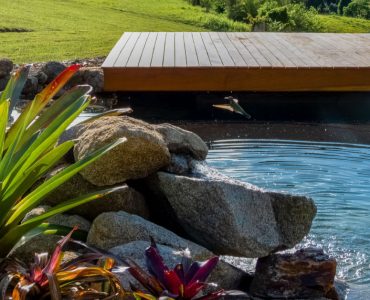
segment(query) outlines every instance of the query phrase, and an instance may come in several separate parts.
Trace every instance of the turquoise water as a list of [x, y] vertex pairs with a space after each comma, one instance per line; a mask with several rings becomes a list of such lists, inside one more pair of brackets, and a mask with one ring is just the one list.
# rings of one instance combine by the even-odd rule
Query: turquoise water
[[321, 247], [329, 254], [335, 257], [338, 263], [337, 277], [349, 283], [354, 290], [353, 295], [350, 299], [370, 299], [370, 289], [370, 146], [349, 144], [272, 140], [226, 140], [213, 142], [208, 158], [208, 163], [231, 177], [254, 184], [267, 189], [311, 196], [319, 209], [310, 233], [297, 248], [310, 246]]

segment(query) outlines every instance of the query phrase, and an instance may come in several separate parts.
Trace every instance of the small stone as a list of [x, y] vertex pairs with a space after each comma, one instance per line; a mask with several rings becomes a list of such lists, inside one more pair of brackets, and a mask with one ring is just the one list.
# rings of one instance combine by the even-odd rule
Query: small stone
[[144, 178], [151, 174], [168, 165], [170, 160], [170, 155], [162, 136], [155, 130], [153, 126], [145, 122], [124, 116], [112, 116], [110, 117], [102, 117], [91, 122], [82, 125], [83, 127], [78, 130], [78, 139], [74, 148], [74, 156], [76, 161], [81, 159], [90, 153], [106, 145], [115, 141], [119, 138], [125, 137], [127, 141], [113, 149], [96, 161], [89, 165], [80, 172], [83, 177], [94, 185], [101, 186], [113, 185], [118, 183], [122, 183], [130, 179], [135, 179]]
[[[0, 79], [9, 76], [13, 69], [13, 62], [11, 60], [4, 58], [2, 59], [0, 59]], [[1, 86], [0, 89], [1, 91]]]
[[82, 68], [73, 76], [68, 84], [68, 86], [73, 86], [82, 84], [86, 84], [90, 85], [93, 89], [94, 94], [95, 93], [99, 93], [103, 91], [104, 83], [104, 74], [102, 68], [98, 67], [86, 67]]
[[26, 81], [25, 85], [23, 89], [23, 93], [25, 96], [26, 94], [28, 99], [31, 99], [37, 94], [38, 90], [38, 81], [37, 77], [33, 76], [29, 76]]
[[156, 125], [155, 127], [158, 132], [162, 134], [167, 145], [171, 153], [182, 154], [189, 154], [194, 158], [198, 160], [205, 160], [208, 153], [208, 148], [206, 144], [199, 136], [194, 133], [175, 126], [170, 124], [164, 123], [165, 124]]
[[52, 62], [47, 62], [46, 64], [42, 66], [41, 71], [46, 74], [47, 78], [46, 84], [50, 82], [58, 76], [66, 67], [63, 63], [58, 62], [54, 61], [50, 61]]
[[36, 76], [38, 80], [38, 82], [40, 85], [44, 85], [47, 81], [48, 77], [44, 72], [40, 71], [36, 73]]
[[308, 248], [296, 251], [294, 254], [275, 254], [262, 258], [258, 259], [255, 276], [252, 282], [250, 290], [252, 295], [263, 298], [284, 299], [308, 299], [325, 298], [337, 300], [338, 296], [334, 287], [334, 280], [336, 272], [336, 261], [325, 254], [321, 249]]

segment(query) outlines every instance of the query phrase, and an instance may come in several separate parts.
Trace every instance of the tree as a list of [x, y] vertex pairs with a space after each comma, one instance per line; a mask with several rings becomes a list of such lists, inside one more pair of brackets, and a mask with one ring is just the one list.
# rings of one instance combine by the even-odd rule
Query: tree
[[343, 9], [348, 6], [351, 2], [353, 0], [340, 0], [338, 4], [338, 14], [343, 15]]

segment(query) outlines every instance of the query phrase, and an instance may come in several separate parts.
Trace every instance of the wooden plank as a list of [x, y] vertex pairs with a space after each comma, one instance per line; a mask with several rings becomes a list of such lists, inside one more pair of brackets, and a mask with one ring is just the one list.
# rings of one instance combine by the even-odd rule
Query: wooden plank
[[211, 63], [206, 49], [201, 36], [199, 32], [195, 32], [193, 33], [192, 34], [194, 43], [197, 54], [199, 65], [200, 66], [211, 66]]
[[313, 58], [312, 59], [321, 67], [333, 68], [333, 63], [332, 59], [330, 59], [326, 53], [322, 51], [319, 44], [313, 39], [311, 35], [304, 35], [300, 33], [301, 34], [294, 34], [285, 36], [287, 41], [290, 43], [294, 43], [301, 49], [303, 54]]
[[[284, 67], [296, 67], [300, 64], [296, 65], [293, 61], [292, 63], [292, 57], [296, 56], [290, 52], [290, 47], [291, 46], [285, 47], [283, 52], [274, 39], [271, 39], [270, 35], [263, 33], [263, 35], [259, 35], [255, 33], [251, 33], [255, 36], [260, 37], [260, 41], [265, 47], [269, 49], [272, 54], [281, 62]], [[290, 55], [287, 54], [290, 53]]]
[[228, 51], [222, 42], [217, 32], [210, 32], [209, 34], [216, 48], [219, 55], [224, 66], [230, 67], [231, 66], [235, 66], [235, 64], [233, 60]]
[[168, 32], [166, 35], [165, 47], [164, 52], [164, 57], [163, 66], [170, 67], [168, 66], [172, 67], [175, 66], [175, 34], [172, 32]]
[[259, 49], [257, 49], [255, 45], [250, 41], [250, 37], [245, 33], [235, 33], [235, 35], [239, 40], [246, 48], [251, 53], [254, 58], [258, 63], [260, 67], [271, 67], [271, 65], [269, 61], [260, 53]]
[[317, 61], [317, 57], [310, 49], [307, 45], [313, 42], [311, 39], [305, 39], [303, 42], [300, 38], [300, 37], [292, 34], [288, 34], [282, 33], [278, 35], [279, 39], [280, 40], [287, 45], [294, 45], [295, 49], [297, 49], [298, 56], [303, 60], [304, 60], [308, 67], [319, 67], [321, 66], [319, 62]]
[[298, 47], [297, 47], [295, 43], [288, 43], [283, 37], [287, 35], [283, 33], [270, 33], [270, 34], [281, 47], [285, 50], [286, 48], [292, 54], [291, 56], [297, 65], [301, 66], [312, 67], [316, 67], [320, 65], [311, 57], [311, 56], [306, 53], [305, 53]]
[[128, 67], [134, 67], [139, 66], [139, 63], [142, 56], [145, 45], [149, 36], [149, 32], [144, 32], [142, 33], [141, 33], [136, 43], [134, 49], [133, 47], [132, 53], [126, 65]]
[[164, 52], [166, 36], [166, 33], [164, 32], [159, 32], [157, 36], [157, 38], [153, 53], [153, 55], [151, 65], [153, 67], [161, 67], [163, 66]]
[[106, 91], [270, 91], [370, 91], [370, 34], [323, 34], [301, 33], [166, 33], [125, 33], [112, 50], [103, 65]]
[[141, 58], [139, 64], [139, 66], [144, 67], [150, 67], [153, 55], [155, 45], [158, 33], [154, 32], [152, 33], [150, 33], [146, 43], [143, 50]]
[[247, 66], [247, 64], [244, 60], [242, 56], [240, 54], [238, 50], [228, 37], [228, 34], [223, 32], [221, 32], [217, 34], [220, 37], [221, 41], [225, 47], [227, 49], [230, 56], [233, 60], [236, 66]]
[[189, 67], [199, 66], [199, 64], [197, 55], [193, 39], [192, 34], [191, 32], [185, 32], [184, 35], [184, 39], [186, 55], [187, 65]]
[[202, 67], [193, 67], [191, 68], [109, 68], [104, 69], [105, 75], [105, 90], [108, 91], [261, 91], [265, 92], [294, 91], [370, 91], [370, 68], [353, 69], [343, 68], [268, 68], [212, 67], [208, 68]]
[[203, 41], [208, 54], [208, 56], [212, 66], [222, 66], [223, 64], [215, 46], [210, 36], [207, 32], [202, 32], [201, 35]]
[[249, 49], [245, 47], [245, 46], [236, 35], [236, 34], [232, 32], [227, 35], [229, 39], [233, 44], [240, 54], [244, 60], [247, 66], [252, 67], [256, 67], [260, 66], [256, 59], [253, 56]]
[[185, 46], [184, 37], [184, 33], [182, 32], [176, 32], [175, 35], [175, 66], [178, 67], [185, 67], [187, 66], [186, 57]]
[[130, 38], [132, 34], [132, 32], [125, 32], [121, 37], [109, 54], [103, 64], [102, 67], [113, 67], [122, 50], [123, 49]]
[[355, 66], [361, 67], [367, 61], [362, 56], [357, 54], [354, 48], [350, 47], [349, 48], [346, 44], [344, 40], [338, 39], [332, 39], [332, 35], [328, 34], [329, 35], [325, 36], [325, 41], [332, 47], [331, 49], [342, 57], [343, 56], [348, 63], [348, 66], [356, 67]]
[[130, 58], [130, 57], [138, 39], [140, 38], [141, 33], [137, 33], [136, 32], [132, 33], [129, 39], [122, 50], [117, 59], [114, 66], [117, 67], [122, 67], [126, 66], [127, 63]]
[[254, 35], [250, 33], [249, 35], [250, 39], [251, 42], [257, 47], [259, 51], [272, 66], [277, 67], [282, 67], [284, 66], [282, 62], [280, 62], [278, 58], [274, 55], [274, 53], [263, 44], [258, 36], [259, 35]]
[[347, 67], [354, 66], [354, 65], [343, 51], [339, 51], [335, 46], [330, 43], [327, 35], [323, 36], [324, 35], [319, 35], [313, 37], [318, 49], [320, 49], [321, 53], [326, 56], [331, 62], [331, 66], [334, 67], [334, 66]]

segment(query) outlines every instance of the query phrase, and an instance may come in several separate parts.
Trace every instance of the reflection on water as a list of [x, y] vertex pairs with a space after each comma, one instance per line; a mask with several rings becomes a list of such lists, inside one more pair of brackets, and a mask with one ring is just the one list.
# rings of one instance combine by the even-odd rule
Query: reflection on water
[[[219, 169], [224, 173], [232, 177], [255, 184], [263, 188], [311, 196], [315, 201], [319, 209], [310, 233], [298, 247], [315, 246], [322, 247], [329, 254], [335, 257], [338, 262], [337, 277], [369, 291], [370, 285], [370, 146], [346, 144], [287, 141], [257, 140], [227, 140], [212, 143], [208, 159], [209, 164]], [[360, 296], [354, 296], [350, 299], [367, 299]]]

